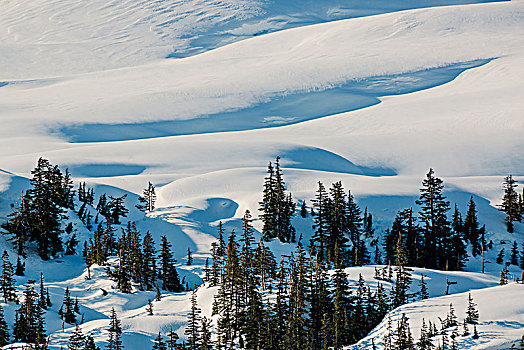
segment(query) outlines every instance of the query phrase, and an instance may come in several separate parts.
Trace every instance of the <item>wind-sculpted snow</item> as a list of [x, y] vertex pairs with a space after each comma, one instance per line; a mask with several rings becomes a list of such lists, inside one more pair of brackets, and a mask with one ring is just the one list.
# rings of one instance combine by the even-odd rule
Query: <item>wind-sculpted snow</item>
[[3, 2], [0, 17], [0, 79], [24, 79], [57, 76], [137, 65], [168, 57], [187, 57], [237, 41], [274, 31], [347, 18], [366, 16], [412, 8], [485, 2], [481, 0], [384, 1], [363, 2], [354, 0], [316, 1], [290, 0], [285, 2], [273, 0], [194, 0], [184, 1], [176, 0], [158, 1], [136, 0], [113, 1], [95, 0], [90, 1], [72, 0], [66, 2], [57, 0], [11, 0]]
[[289, 94], [278, 94], [264, 101], [248, 107], [216, 114], [178, 119], [170, 121], [124, 124], [84, 124], [64, 127], [59, 131], [74, 142], [102, 142], [128, 140], [190, 134], [246, 130], [287, 125], [331, 115], [342, 113], [370, 106], [379, 103], [379, 97], [393, 95], [405, 94], [426, 89], [447, 83], [467, 69], [477, 67], [488, 62], [488, 60], [478, 60], [448, 66], [389, 76], [381, 76], [349, 81], [337, 87], [319, 91], [312, 91]]
[[[311, 204], [319, 180], [327, 185], [340, 180], [362, 206], [372, 212], [378, 238], [390, 226], [398, 210], [414, 206], [424, 174], [431, 166], [444, 181], [446, 196], [464, 212], [467, 201], [473, 196], [488, 240], [493, 240], [496, 248], [485, 253], [486, 274], [481, 274], [481, 257], [470, 257], [465, 272], [447, 272], [413, 268], [413, 293], [423, 273], [432, 298], [410, 303], [392, 312], [393, 321], [405, 311], [417, 337], [422, 317], [436, 323], [453, 301], [460, 318], [470, 289], [480, 309], [479, 340], [461, 338], [460, 349], [504, 348], [523, 334], [522, 284], [497, 287], [501, 265], [495, 262], [498, 251], [515, 240], [522, 244], [524, 224], [516, 223], [514, 234], [505, 232], [504, 214], [494, 207], [500, 202], [502, 177], [511, 172], [518, 181], [524, 180], [524, 88], [524, 1], [492, 2], [459, 0], [330, 0], [222, 0], [111, 1], [5, 0], [0, 7], [0, 219], [2, 223], [28, 185], [28, 176], [39, 156], [72, 171], [76, 182], [85, 180], [97, 195], [126, 196], [127, 220], [134, 221], [142, 234], [149, 231], [157, 243], [164, 234], [172, 243], [178, 271], [189, 285], [201, 284], [204, 264], [217, 233], [218, 221], [222, 221], [227, 234], [240, 231], [242, 216], [248, 208], [256, 220], [267, 163], [280, 156], [286, 184], [296, 201]], [[189, 293], [164, 293], [162, 301], [155, 303], [155, 316], [147, 316], [145, 306], [155, 292], [119, 293], [101, 266], [93, 266], [90, 281], [80, 252], [47, 262], [29, 254], [25, 277], [16, 279], [19, 285], [44, 273], [53, 304], [45, 319], [53, 350], [65, 346], [73, 327], [63, 330], [58, 312], [66, 285], [78, 299], [85, 317], [82, 330], [93, 334], [99, 346], [106, 345], [109, 312], [113, 306], [122, 320], [126, 350], [149, 349], [158, 330], [166, 333], [171, 327], [182, 336], [189, 307]], [[134, 207], [148, 180], [157, 185], [157, 208], [145, 216]], [[361, 273], [370, 287], [375, 289], [374, 265], [347, 269], [353, 286]], [[198, 289], [199, 306], [208, 317], [216, 289], [205, 286]], [[292, 222], [305, 243], [312, 235], [312, 219], [295, 216]], [[67, 212], [81, 243], [93, 237], [74, 212]], [[278, 259], [295, 247], [275, 240], [267, 243]], [[369, 349], [370, 339], [384, 334], [384, 322], [354, 349]], [[0, 234], [0, 251], [8, 249], [12, 260], [17, 258], [9, 242]], [[5, 307], [6, 318], [14, 320], [15, 305]], [[445, 279], [457, 282], [445, 297]], [[194, 265], [186, 265], [187, 248], [193, 253]], [[260, 239], [261, 221], [255, 220], [255, 238]], [[509, 271], [516, 276], [522, 272], [512, 265]]]

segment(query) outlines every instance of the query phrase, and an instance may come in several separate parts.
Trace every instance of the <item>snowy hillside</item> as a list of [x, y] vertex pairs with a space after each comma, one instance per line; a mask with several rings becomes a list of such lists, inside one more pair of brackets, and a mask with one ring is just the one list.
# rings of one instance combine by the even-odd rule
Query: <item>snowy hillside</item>
[[[429, 0], [383, 1], [329, 0], [315, 1], [238, 0], [92, 1], [4, 0], [0, 7], [0, 223], [5, 223], [28, 184], [37, 159], [43, 157], [71, 172], [76, 186], [83, 181], [98, 195], [123, 196], [130, 211], [128, 217], [142, 234], [150, 232], [158, 246], [164, 234], [172, 243], [178, 271], [190, 288], [203, 282], [205, 261], [217, 236], [218, 221], [223, 221], [227, 233], [241, 231], [243, 214], [249, 209], [253, 213], [256, 243], [263, 232], [258, 210], [267, 163], [280, 156], [287, 187], [297, 202], [307, 201], [308, 211], [320, 180], [327, 186], [341, 180], [362, 208], [372, 212], [377, 239], [383, 239], [398, 211], [415, 206], [422, 180], [430, 167], [444, 180], [444, 193], [464, 214], [470, 198], [474, 198], [481, 225], [486, 225], [486, 242], [493, 241], [494, 247], [486, 253], [486, 273], [481, 273], [481, 257], [471, 257], [462, 272], [413, 269], [413, 294], [421, 274], [428, 278], [429, 299], [411, 302], [389, 312], [394, 323], [405, 312], [417, 341], [421, 322], [445, 317], [451, 301], [460, 317], [470, 289], [479, 307], [479, 339], [460, 338], [459, 349], [506, 349], [524, 335], [523, 284], [498, 286], [503, 265], [494, 261], [503, 247], [508, 257], [512, 242], [524, 243], [524, 224], [515, 222], [515, 232], [506, 231], [505, 214], [496, 209], [503, 196], [502, 181], [510, 173], [519, 183], [519, 195], [524, 181], [524, 1]], [[58, 313], [66, 286], [79, 301], [83, 318], [82, 331], [92, 334], [98, 346], [105, 345], [110, 312], [114, 308], [123, 324], [125, 349], [149, 349], [159, 331], [165, 334], [171, 329], [184, 337], [191, 292], [167, 293], [155, 305], [155, 315], [147, 316], [146, 306], [156, 291], [121, 293], [102, 267], [94, 264], [89, 272], [81, 256], [82, 244], [94, 235], [71, 209], [68, 213], [80, 244], [76, 254], [43, 262], [35, 252], [26, 257], [26, 277], [17, 277], [19, 294], [28, 280], [38, 280], [43, 271], [53, 305], [45, 317], [52, 350], [66, 346], [74, 326], [63, 325]], [[156, 209], [145, 215], [134, 207], [148, 181], [156, 185]], [[388, 325], [386, 319], [351, 349], [372, 349], [371, 340], [381, 345]], [[373, 266], [346, 268], [352, 288], [361, 273], [370, 287], [376, 289]], [[197, 297], [203, 314], [210, 317], [216, 287], [199, 287]], [[299, 205], [292, 224], [305, 243], [313, 236], [312, 219], [298, 216]], [[268, 242], [278, 261], [295, 249], [295, 243]], [[1, 234], [0, 251], [8, 250], [11, 262], [16, 263], [16, 248]], [[12, 323], [17, 305], [3, 303], [6, 319]], [[523, 272], [513, 264], [509, 271], [515, 280]], [[193, 253], [194, 263], [186, 266], [187, 249]], [[445, 296], [446, 279], [457, 281]], [[98, 214], [94, 207], [86, 209], [93, 217]], [[383, 284], [388, 291], [394, 283]]]

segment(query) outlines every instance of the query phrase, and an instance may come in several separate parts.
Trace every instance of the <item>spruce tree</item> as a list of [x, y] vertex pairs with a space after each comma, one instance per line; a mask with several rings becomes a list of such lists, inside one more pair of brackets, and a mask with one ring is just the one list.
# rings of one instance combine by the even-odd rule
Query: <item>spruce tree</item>
[[74, 331], [72, 332], [70, 338], [69, 336], [68, 350], [84, 350], [85, 346], [86, 340], [79, 325], [76, 325]]
[[314, 232], [311, 241], [312, 251], [311, 253], [316, 256], [317, 260], [322, 264], [326, 260], [327, 252], [327, 230], [329, 210], [329, 200], [328, 195], [323, 184], [319, 180], [318, 184], [318, 188], [315, 199], [312, 201], [314, 210], [312, 213], [314, 222], [313, 227]]
[[110, 219], [112, 223], [117, 225], [121, 224], [121, 217], [127, 217], [128, 211], [124, 204], [124, 201], [127, 196], [127, 194], [124, 195], [119, 197], [115, 197], [109, 196], [109, 200], [107, 204], [107, 209], [109, 214], [108, 220]]
[[300, 214], [302, 218], [306, 218], [307, 217], [307, 213], [306, 202], [305, 200], [302, 200], [301, 208], [300, 210]]
[[435, 348], [431, 340], [430, 332], [427, 327], [424, 319], [422, 319], [422, 324], [420, 334], [420, 338], [417, 344], [416, 350], [430, 350], [435, 349]]
[[168, 350], [173, 350], [178, 349], [177, 342], [179, 338], [178, 334], [176, 332], [175, 333], [171, 327], [170, 330], [168, 334], [167, 335], [168, 339], [167, 339], [166, 343]]
[[160, 259], [160, 263], [162, 283], [163, 289], [173, 292], [181, 292], [184, 288], [181, 283], [175, 266], [176, 260], [175, 260], [171, 251], [171, 242], [170, 244], [165, 236], [161, 236], [161, 248], [159, 257]]
[[421, 256], [423, 266], [431, 268], [446, 269], [451, 258], [454, 258], [452, 253], [452, 242], [447, 242], [446, 237], [450, 231], [449, 223], [447, 219], [447, 213], [450, 209], [449, 202], [443, 194], [443, 181], [435, 176], [433, 169], [430, 169], [423, 181], [423, 186], [420, 190], [420, 196], [416, 203], [420, 208], [419, 216], [423, 226], [423, 249]]
[[428, 290], [426, 284], [424, 280], [424, 276], [425, 275], [421, 274], [421, 278], [419, 284], [420, 288], [419, 292], [419, 296], [421, 300], [427, 299], [429, 296]]
[[9, 327], [4, 317], [4, 312], [2, 307], [0, 304], [0, 347], [2, 347], [10, 343]]
[[146, 306], [146, 311], [150, 316], [154, 314], [153, 311], [153, 304], [149, 298], [147, 305]]
[[501, 205], [498, 206], [500, 210], [506, 213], [506, 217], [507, 231], [512, 234], [513, 230], [513, 221], [521, 222], [522, 218], [522, 209], [520, 204], [519, 206], [519, 200], [518, 195], [516, 191], [517, 186], [517, 181], [513, 179], [512, 175], [508, 175], [504, 180], [504, 194]]
[[503, 247], [497, 256], [496, 261], [497, 264], [503, 264], [504, 260], [504, 253], [505, 249]]
[[158, 335], [154, 341], [154, 346], [153, 344], [152, 350], [167, 350], [167, 347], [160, 332], [159, 331]]
[[112, 308], [109, 325], [109, 336], [106, 347], [106, 350], [123, 350], [121, 338], [122, 334], [121, 324], [113, 307]]
[[477, 309], [476, 310], [476, 305], [473, 300], [473, 299], [470, 292], [468, 295], [468, 306], [466, 312], [466, 317], [465, 321], [466, 323], [475, 324], [478, 322], [479, 317], [479, 313]]
[[187, 248], [187, 258], [186, 265], [190, 266], [191, 264], [192, 266], [193, 260], [192, 254], [190, 248]]
[[0, 286], [5, 304], [9, 301], [18, 302], [15, 288], [15, 280], [13, 274], [13, 267], [9, 260], [9, 257], [7, 251], [4, 251], [2, 258], [2, 273], [0, 281]]
[[155, 209], [155, 205], [156, 199], [155, 189], [154, 185], [150, 182], [148, 182], [148, 186], [147, 187], [143, 192], [143, 196], [138, 198], [140, 204], [136, 205], [137, 209], [141, 210], [145, 212], [149, 212]]
[[200, 346], [201, 342], [201, 335], [200, 331], [201, 319], [200, 315], [201, 311], [197, 304], [197, 299], [196, 290], [193, 290], [191, 294], [191, 308], [188, 314], [188, 323], [185, 329], [185, 334], [187, 337], [188, 349], [194, 350], [198, 350]]
[[65, 322], [69, 324], [75, 324], [76, 322], [76, 316], [74, 312], [74, 304], [73, 300], [70, 295], [70, 292], [68, 287], [66, 287], [64, 298], [62, 306], [60, 310], [62, 310], [61, 316], [64, 321]]
[[209, 350], [213, 349], [213, 344], [211, 330], [211, 323], [205, 316], [202, 318], [201, 329], [201, 339], [200, 350]]
[[511, 251], [510, 260], [510, 264], [518, 266], [519, 264], [518, 254], [519, 254], [517, 241], [514, 241]]

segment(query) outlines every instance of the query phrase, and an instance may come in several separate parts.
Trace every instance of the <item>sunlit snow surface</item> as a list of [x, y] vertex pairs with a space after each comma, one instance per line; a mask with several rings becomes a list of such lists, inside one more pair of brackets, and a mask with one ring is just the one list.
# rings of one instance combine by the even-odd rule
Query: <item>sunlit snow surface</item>
[[[99, 194], [126, 195], [130, 216], [141, 232], [151, 231], [157, 243], [164, 234], [172, 241], [181, 274], [190, 285], [201, 282], [202, 268], [221, 219], [228, 232], [240, 229], [240, 218], [247, 208], [256, 216], [266, 164], [280, 154], [287, 184], [295, 199], [311, 201], [319, 179], [327, 184], [340, 180], [374, 216], [377, 234], [390, 224], [397, 211], [413, 205], [423, 176], [431, 166], [445, 182], [447, 195], [463, 212], [471, 195], [475, 199], [482, 221], [499, 250], [514, 240], [523, 241], [524, 228], [519, 223], [514, 234], [505, 233], [504, 216], [493, 206], [500, 201], [502, 177], [510, 173], [524, 181], [524, 2], [430, 1], [234, 1], [141, 1], [45, 1], [7, 0], [2, 3], [0, 14], [0, 168], [0, 215], [3, 222], [11, 210], [10, 206], [27, 187], [29, 174], [40, 155], [71, 170], [76, 180], [85, 181]], [[182, 335], [189, 303], [187, 293], [166, 295], [155, 307], [155, 316], [146, 316], [145, 305], [154, 293], [143, 292], [126, 295], [117, 292], [100, 267], [93, 269], [94, 280], [85, 280], [86, 272], [80, 255], [47, 262], [29, 256], [26, 279], [38, 279], [40, 270], [44, 271], [54, 305], [48, 313], [46, 326], [55, 349], [65, 346], [71, 327], [62, 333], [58, 312], [66, 285], [79, 300], [84, 317], [83, 332], [92, 332], [101, 346], [106, 339], [109, 310], [114, 306], [123, 321], [125, 349], [150, 349], [152, 336], [171, 327]], [[481, 276], [479, 258], [469, 259], [468, 272], [452, 273], [415, 269], [414, 275], [427, 275], [432, 299], [393, 311], [393, 319], [406, 311], [417, 336], [421, 318], [434, 321], [443, 316], [452, 301], [460, 318], [468, 290], [472, 289], [480, 308], [482, 340], [463, 339], [461, 349], [503, 348], [523, 334], [522, 285], [496, 287], [501, 266], [493, 262], [497, 251], [488, 253], [487, 274]], [[157, 209], [145, 217], [133, 207], [149, 180], [157, 186]], [[296, 217], [293, 223], [306, 242], [311, 235], [311, 218]], [[214, 289], [203, 288], [197, 293], [204, 314], [209, 314]], [[373, 267], [347, 269], [353, 282], [361, 272], [373, 287]], [[460, 282], [445, 297], [442, 286], [447, 276]], [[294, 248], [272, 241], [270, 246], [277, 256]], [[90, 236], [79, 220], [73, 220], [81, 242]], [[185, 266], [187, 247], [194, 253], [195, 265]], [[7, 318], [13, 320], [15, 306], [5, 306]], [[369, 337], [355, 346], [359, 349], [369, 349]], [[380, 338], [384, 331], [382, 324], [370, 336]], [[1, 250], [9, 245], [0, 237]]]

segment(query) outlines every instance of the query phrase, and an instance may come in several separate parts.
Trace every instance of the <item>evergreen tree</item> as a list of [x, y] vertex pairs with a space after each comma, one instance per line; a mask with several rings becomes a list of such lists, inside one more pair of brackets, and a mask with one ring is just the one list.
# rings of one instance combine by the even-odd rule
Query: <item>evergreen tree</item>
[[522, 245], [522, 249], [520, 255], [520, 268], [524, 270], [524, 242]]
[[154, 350], [167, 350], [167, 347], [160, 332], [159, 331], [158, 335], [154, 341], [154, 344], [152, 348]]
[[214, 347], [213, 346], [211, 331], [211, 323], [205, 316], [202, 318], [201, 329], [201, 339], [200, 350], [210, 350]]
[[62, 311], [61, 314], [62, 318], [66, 323], [71, 324], [75, 324], [76, 322], [76, 316], [74, 312], [74, 304], [73, 300], [70, 295], [70, 292], [68, 287], [66, 287], [64, 298], [62, 306], [60, 310]]
[[33, 284], [35, 281], [30, 280], [25, 287], [23, 301], [20, 305], [20, 309], [16, 310], [14, 329], [14, 340], [19, 342], [43, 344], [42, 340], [45, 340], [45, 334], [43, 314], [42, 311], [37, 302], [37, 297], [38, 295], [34, 290]]
[[411, 282], [412, 281], [411, 276], [407, 270], [401, 265], [396, 268], [396, 274], [395, 283], [392, 290], [392, 307], [395, 308], [404, 304], [408, 303], [410, 297], [409, 290]]
[[155, 314], [153, 312], [153, 304], [149, 298], [147, 305], [146, 306], [146, 312], [149, 314], [147, 315], [151, 315]]
[[50, 164], [48, 160], [40, 158], [35, 169], [31, 172], [32, 176], [30, 183], [31, 187], [22, 195], [19, 205], [15, 211], [8, 215], [8, 221], [1, 226], [10, 237], [19, 254], [25, 257], [25, 248], [28, 242], [35, 242], [38, 254], [44, 260], [54, 257], [63, 250], [62, 236], [63, 232], [61, 221], [66, 218], [64, 208], [70, 208], [71, 189], [68, 183], [64, 183], [64, 176], [58, 167]]
[[10, 343], [9, 327], [6, 321], [5, 321], [3, 308], [2, 308], [0, 304], [0, 347], [2, 347]]
[[171, 250], [171, 244], [167, 240], [166, 236], [162, 236], [161, 239], [160, 262], [162, 283], [163, 289], [173, 292], [181, 292], [184, 288], [181, 283], [175, 265], [176, 261], [173, 257]]
[[122, 333], [121, 324], [113, 307], [112, 308], [109, 325], [109, 336], [108, 341], [106, 346], [106, 350], [123, 350], [121, 339]]
[[192, 350], [199, 350], [201, 342], [201, 336], [200, 329], [201, 319], [200, 315], [201, 311], [197, 304], [196, 290], [193, 290], [191, 294], [191, 308], [188, 314], [188, 324], [185, 330], [185, 335], [187, 336], [188, 348]]
[[397, 350], [409, 350], [414, 349], [413, 339], [410, 331], [410, 327], [408, 321], [408, 319], [404, 313], [401, 317], [397, 324], [397, 328], [394, 341], [394, 348]]
[[69, 338], [69, 342], [68, 347], [69, 350], [84, 350], [85, 348], [86, 340], [79, 325], [76, 325], [75, 329], [71, 334]]
[[518, 266], [519, 262], [518, 258], [518, 254], [519, 254], [517, 241], [514, 241], [511, 252], [510, 259], [510, 264]]
[[466, 317], [465, 322], [471, 324], [476, 324], [478, 321], [479, 317], [479, 313], [477, 309], [476, 310], [476, 305], [473, 300], [473, 299], [470, 292], [468, 295], [468, 306], [466, 312]]
[[94, 339], [92, 335], [88, 334], [86, 337], [85, 345], [84, 350], [100, 350], [96, 345]]
[[166, 343], [168, 350], [174, 350], [178, 348], [177, 345], [177, 341], [179, 338], [178, 334], [171, 329], [173, 328], [170, 328], [170, 332], [167, 335], [168, 338]]
[[421, 274], [421, 278], [419, 284], [420, 288], [419, 292], [419, 296], [421, 300], [427, 299], [429, 296], [428, 290], [426, 284], [424, 280], [424, 276], [425, 275]]
[[431, 340], [430, 332], [427, 327], [424, 319], [423, 318], [420, 334], [420, 338], [417, 344], [416, 350], [430, 350], [435, 349], [435, 348]]
[[423, 186], [420, 190], [420, 197], [415, 203], [421, 207], [419, 213], [421, 221], [423, 225], [423, 243], [422, 260], [423, 266], [431, 268], [446, 269], [450, 263], [450, 259], [455, 258], [451, 242], [445, 240], [448, 235], [450, 230], [447, 214], [450, 208], [449, 203], [446, 198], [442, 193], [443, 187], [443, 181], [435, 176], [433, 169], [430, 169], [423, 181]]
[[505, 250], [503, 247], [497, 256], [496, 261], [497, 264], [502, 264], [504, 260], [504, 250]]
[[444, 328], [448, 328], [453, 327], [458, 325], [458, 322], [456, 314], [452, 304], [450, 303], [449, 311], [445, 320], [444, 324]]
[[146, 290], [152, 290], [155, 283], [157, 273], [156, 268], [156, 256], [155, 243], [152, 236], [149, 232], [146, 232], [143, 239], [142, 246], [143, 255], [142, 266], [142, 278], [144, 286]]
[[311, 253], [316, 256], [318, 262], [322, 264], [326, 260], [327, 254], [327, 231], [329, 207], [329, 200], [328, 195], [323, 184], [319, 180], [315, 199], [312, 201], [314, 210], [312, 213], [314, 222], [313, 227], [314, 232], [311, 241]]
[[302, 218], [306, 218], [307, 217], [307, 213], [306, 202], [305, 200], [302, 200], [301, 208], [300, 210], [300, 214]]
[[521, 222], [522, 218], [522, 209], [520, 204], [519, 206], [519, 200], [518, 195], [516, 191], [517, 186], [517, 181], [513, 179], [512, 175], [508, 175], [504, 180], [504, 194], [501, 205], [498, 206], [500, 210], [506, 213], [506, 217], [507, 231], [512, 234], [513, 230], [513, 221]]
[[0, 280], [0, 287], [5, 304], [9, 301], [18, 302], [16, 294], [15, 284], [15, 280], [13, 274], [13, 267], [9, 260], [9, 257], [7, 251], [4, 251], [2, 258], [2, 274]]
[[127, 194], [120, 197], [115, 197], [109, 196], [109, 200], [106, 207], [109, 214], [108, 219], [113, 223], [119, 226], [121, 217], [127, 217], [128, 209], [124, 206], [124, 201], [127, 196]]
[[190, 248], [188, 248], [187, 251], [187, 260], [186, 265], [190, 266], [191, 264], [192, 266], [193, 259], [192, 254]]
[[477, 219], [477, 214], [475, 202], [473, 201], [473, 197], [471, 197], [468, 206], [466, 217], [464, 223], [464, 233], [465, 239], [471, 243], [472, 247], [472, 254], [474, 257], [482, 253], [481, 248], [483, 244], [482, 239], [485, 231], [485, 227], [479, 228], [480, 225]]
[[155, 189], [154, 185], [150, 182], [148, 182], [148, 186], [147, 187], [143, 192], [143, 196], [138, 198], [138, 199], [140, 203], [136, 205], [137, 209], [147, 212], [149, 212], [155, 209], [155, 205], [156, 199]]

